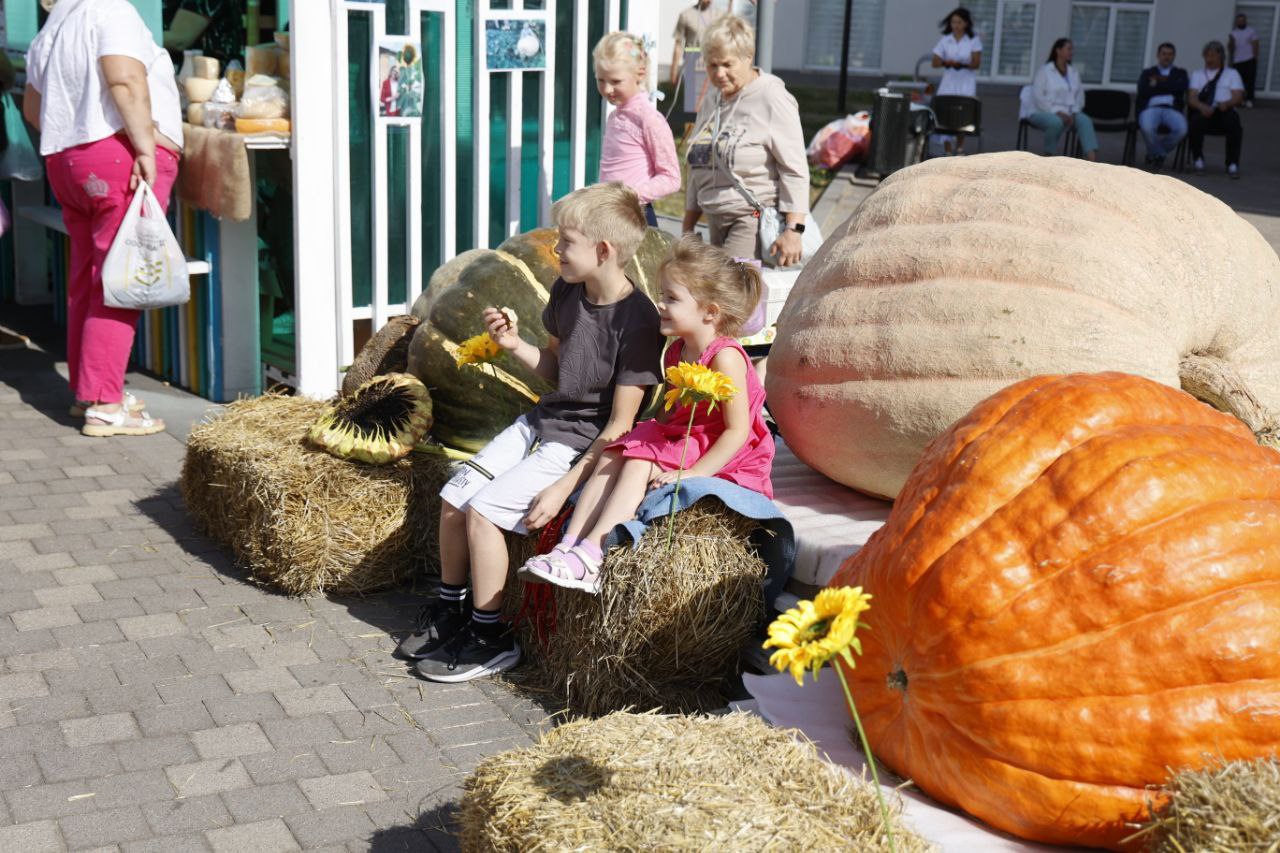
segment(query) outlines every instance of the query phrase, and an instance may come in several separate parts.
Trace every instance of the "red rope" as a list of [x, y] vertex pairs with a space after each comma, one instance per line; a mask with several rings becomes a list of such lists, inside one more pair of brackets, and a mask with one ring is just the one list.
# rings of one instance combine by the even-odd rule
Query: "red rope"
[[[556, 613], [554, 591], [552, 584], [538, 584], [524, 583], [523, 587], [521, 608], [515, 619], [513, 624], [518, 625], [527, 617], [531, 623], [539, 646], [545, 651], [556, 628]], [[555, 518], [544, 527], [538, 539], [535, 549], [537, 555], [549, 553], [562, 538], [562, 531], [572, 514], [572, 506], [567, 506]]]

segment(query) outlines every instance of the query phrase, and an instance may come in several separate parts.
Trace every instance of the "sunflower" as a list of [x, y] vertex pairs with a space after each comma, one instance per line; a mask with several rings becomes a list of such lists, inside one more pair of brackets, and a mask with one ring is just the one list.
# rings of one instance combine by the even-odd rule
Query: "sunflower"
[[869, 609], [870, 594], [863, 593], [861, 587], [838, 587], [821, 590], [813, 601], [804, 600], [778, 617], [768, 628], [768, 638], [762, 646], [777, 648], [770, 658], [770, 664], [780, 671], [788, 668], [799, 685], [805, 670], [811, 670], [816, 678], [820, 668], [835, 656], [841, 657], [852, 667], [854, 663], [850, 650], [861, 655], [861, 646], [856, 634], [858, 627], [864, 627], [858, 620], [859, 615]]
[[690, 403], [695, 406], [702, 402], [709, 402], [709, 411], [714, 409], [717, 404], [726, 402], [734, 397], [738, 390], [727, 376], [701, 364], [685, 362], [680, 363], [667, 369], [665, 375], [666, 382], [672, 387], [665, 393], [665, 408], [669, 410], [675, 408], [677, 404]]
[[503, 350], [486, 331], [467, 339], [458, 344], [455, 360], [458, 367], [469, 364], [476, 365], [490, 363], [496, 360]]
[[310, 441], [338, 458], [353, 459], [375, 465], [387, 464], [408, 455], [429, 430], [433, 420], [431, 399], [426, 387], [416, 378], [408, 374], [392, 373], [374, 377], [325, 410], [309, 432]]

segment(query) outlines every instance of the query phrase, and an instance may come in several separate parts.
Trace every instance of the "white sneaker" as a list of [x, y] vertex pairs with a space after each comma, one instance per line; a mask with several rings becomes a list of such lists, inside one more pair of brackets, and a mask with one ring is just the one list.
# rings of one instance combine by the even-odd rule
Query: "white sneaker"
[[1230, 164], [1227, 168], [1227, 173], [1230, 179], [1239, 179], [1239, 170], [1237, 164]]
[[1193, 167], [1196, 174], [1200, 175], [1205, 173], [1205, 163], [1203, 158], [1197, 158], [1194, 162]]

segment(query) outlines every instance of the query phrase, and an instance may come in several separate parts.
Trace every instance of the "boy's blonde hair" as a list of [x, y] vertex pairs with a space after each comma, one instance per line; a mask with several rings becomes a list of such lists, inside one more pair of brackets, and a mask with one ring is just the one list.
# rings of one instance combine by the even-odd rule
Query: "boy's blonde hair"
[[756, 46], [755, 30], [744, 18], [733, 15], [724, 15], [710, 25], [701, 38], [702, 53], [705, 59], [722, 56], [737, 56], [749, 62], [754, 58]]
[[592, 57], [595, 68], [629, 68], [635, 71], [637, 77], [646, 77], [648, 68], [648, 53], [641, 38], [626, 32], [611, 32], [602, 37], [593, 50]]
[[660, 266], [660, 272], [687, 288], [700, 306], [716, 305], [721, 313], [717, 330], [721, 335], [736, 336], [755, 310], [761, 298], [762, 280], [760, 272], [752, 262], [735, 260], [721, 247], [709, 245], [695, 236], [686, 236], [677, 241]]
[[609, 242], [617, 253], [619, 266], [625, 266], [636, 253], [647, 232], [647, 222], [637, 194], [621, 182], [609, 182], [581, 188], [561, 198], [551, 207], [551, 218], [556, 227], [576, 229], [594, 242]]

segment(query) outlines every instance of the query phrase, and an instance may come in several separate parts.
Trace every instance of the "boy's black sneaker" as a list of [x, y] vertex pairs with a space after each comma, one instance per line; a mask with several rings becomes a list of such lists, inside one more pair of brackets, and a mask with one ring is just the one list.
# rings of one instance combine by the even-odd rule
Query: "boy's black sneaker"
[[416, 665], [416, 672], [425, 679], [448, 683], [469, 681], [513, 668], [521, 661], [521, 651], [510, 629], [504, 625], [492, 632], [470, 623], [452, 638], [422, 658]]
[[423, 607], [419, 612], [412, 633], [401, 641], [393, 654], [402, 659], [417, 660], [440, 647], [465, 627], [470, 620], [470, 595], [461, 602], [451, 602], [439, 599]]

